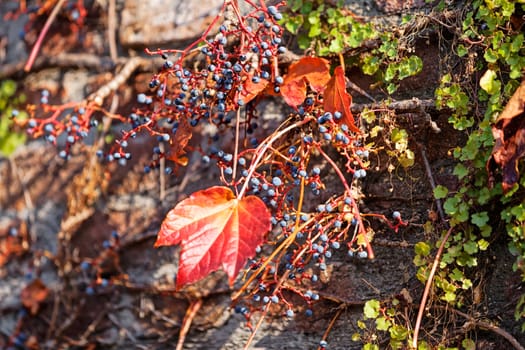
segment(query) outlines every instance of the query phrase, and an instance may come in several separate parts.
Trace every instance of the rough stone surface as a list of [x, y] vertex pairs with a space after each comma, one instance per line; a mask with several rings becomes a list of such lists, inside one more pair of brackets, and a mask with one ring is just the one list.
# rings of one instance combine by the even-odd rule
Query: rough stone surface
[[[189, 1], [179, 0], [175, 1], [165, 0], [156, 0], [148, 1], [135, 0], [131, 1], [126, 1], [122, 14], [119, 36], [121, 44], [125, 46], [151, 46], [168, 44], [192, 39], [199, 36], [217, 13], [223, 2], [222, 0], [198, 1]], [[164, 9], [160, 13], [159, 9]]]

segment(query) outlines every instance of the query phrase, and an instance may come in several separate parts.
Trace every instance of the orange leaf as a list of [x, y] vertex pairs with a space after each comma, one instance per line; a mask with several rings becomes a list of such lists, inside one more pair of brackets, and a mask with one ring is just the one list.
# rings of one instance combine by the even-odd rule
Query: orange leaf
[[[269, 82], [267, 79], [260, 79], [260, 81], [255, 84], [252, 80], [255, 72], [251, 71], [247, 75], [243, 83], [243, 88], [240, 92], [238, 97], [243, 100], [245, 104], [254, 99], [258, 95], [264, 91]], [[235, 101], [236, 102], [239, 100]]]
[[37, 313], [41, 303], [47, 298], [49, 291], [43, 282], [39, 279], [34, 279], [31, 283], [26, 286], [21, 292], [21, 302], [30, 312], [33, 316]]
[[495, 143], [491, 156], [487, 163], [487, 170], [490, 176], [489, 183], [494, 185], [494, 172], [497, 166], [501, 167], [503, 180], [502, 185], [504, 193], [510, 190], [519, 179], [518, 163], [521, 158], [525, 157], [525, 80], [523, 80], [520, 86], [515, 92], [498, 118], [492, 127], [492, 131]]
[[334, 74], [326, 86], [324, 93], [324, 107], [325, 111], [333, 113], [338, 112], [343, 113], [340, 122], [345, 124], [353, 131], [359, 133], [360, 131], [356, 126], [350, 108], [352, 101], [352, 97], [347, 92], [343, 67], [339, 66], [334, 69]]
[[227, 273], [231, 285], [248, 258], [254, 255], [256, 246], [262, 243], [265, 235], [271, 229], [271, 216], [263, 201], [259, 197], [249, 196], [238, 200], [231, 190], [226, 187], [216, 186], [205, 190], [199, 191], [177, 204], [167, 215], [163, 222], [155, 244], [156, 247], [181, 244], [180, 264], [176, 283], [178, 288], [206, 277], [210, 273], [221, 268]]
[[302, 104], [306, 98], [307, 90], [306, 84], [303, 78], [300, 80], [291, 80], [285, 83], [281, 86], [280, 91], [285, 101], [289, 106], [296, 107]]
[[281, 93], [287, 104], [294, 107], [301, 105], [306, 97], [306, 87], [307, 82], [315, 92], [322, 93], [326, 85], [330, 79], [329, 62], [325, 59], [313, 57], [302, 57], [301, 59], [291, 64], [285, 77], [281, 89]]
[[8, 227], [10, 228], [4, 232], [0, 232], [0, 267], [7, 263], [11, 257], [15, 256], [19, 256], [28, 250], [27, 239], [28, 232], [27, 231], [27, 227], [24, 223], [20, 223], [17, 230], [17, 234], [13, 235], [9, 233], [10, 229], [14, 229], [15, 226]]
[[185, 156], [186, 152], [185, 149], [189, 141], [192, 137], [192, 132], [191, 127], [188, 122], [186, 118], [181, 118], [176, 132], [173, 138], [173, 140], [170, 144], [169, 151], [166, 156], [166, 158], [173, 161], [177, 164], [181, 166], [186, 166], [188, 162], [188, 158]]

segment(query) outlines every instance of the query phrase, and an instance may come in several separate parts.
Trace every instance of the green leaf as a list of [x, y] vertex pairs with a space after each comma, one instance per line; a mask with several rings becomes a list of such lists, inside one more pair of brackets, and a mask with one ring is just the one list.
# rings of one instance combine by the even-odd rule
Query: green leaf
[[497, 78], [497, 76], [496, 72], [490, 69], [488, 69], [483, 75], [480, 80], [480, 87], [488, 93], [488, 94], [493, 95], [499, 92], [500, 91], [501, 83]]
[[454, 215], [457, 211], [460, 200], [459, 198], [455, 196], [455, 197], [448, 197], [443, 206], [443, 207], [448, 215]]
[[434, 197], [437, 199], [441, 199], [445, 198], [448, 194], [448, 188], [444, 187], [446, 186], [439, 185], [435, 187], [433, 191], [434, 193]]
[[321, 27], [319, 23], [316, 23], [312, 24], [308, 33], [308, 36], [311, 38], [319, 36], [322, 32], [322, 31]]
[[462, 281], [462, 285], [461, 288], [465, 290], [470, 289], [472, 286], [472, 281], [470, 279], [466, 278], [465, 277]]
[[312, 42], [310, 38], [309, 38], [305, 35], [300, 35], [298, 38], [298, 44], [301, 49], [305, 49], [309, 48]]
[[379, 346], [375, 344], [368, 343], [363, 346], [363, 350], [379, 350]]
[[391, 83], [387, 85], [387, 93], [389, 94], [393, 94], [397, 89], [397, 85], [393, 83]]
[[301, 14], [306, 15], [307, 15], [312, 12], [312, 10], [314, 3], [311, 1], [306, 1], [302, 6], [301, 10]]
[[430, 350], [432, 349], [426, 341], [422, 340], [420, 341], [419, 341], [417, 350]]
[[388, 82], [392, 81], [395, 77], [397, 70], [397, 65], [392, 63], [393, 64], [389, 64], [385, 72], [384, 79], [387, 83]]
[[456, 281], [460, 281], [465, 277], [462, 271], [456, 268], [454, 268], [452, 272], [449, 275], [452, 280]]
[[416, 254], [424, 257], [428, 256], [430, 253], [431, 247], [425, 242], [417, 242], [414, 247], [415, 251]]
[[478, 252], [478, 247], [477, 242], [473, 241], [468, 241], [463, 244], [463, 248], [466, 253], [470, 255], [472, 255]]
[[476, 350], [476, 345], [474, 341], [468, 338], [465, 338], [462, 342], [462, 347], [466, 350]]
[[303, 1], [301, 0], [293, 0], [292, 2], [288, 2], [288, 3], [290, 7], [293, 12], [297, 12], [299, 10], [303, 7]]
[[391, 327], [392, 323], [391, 321], [384, 317], [379, 317], [375, 319], [376, 327], [376, 328], [381, 331], [386, 331]]
[[392, 338], [392, 339], [397, 340], [402, 340], [406, 339], [408, 335], [408, 330], [403, 326], [399, 325], [395, 325], [391, 327], [389, 331]]
[[516, 53], [520, 51], [523, 47], [524, 39], [524, 35], [522, 34], [518, 34], [520, 35], [516, 35], [512, 41], [510, 48], [511, 51]]
[[469, 174], [469, 170], [464, 164], [460, 163], [457, 163], [453, 171], [453, 174], [457, 176], [460, 180], [462, 179]]
[[490, 243], [484, 239], [480, 239], [478, 242], [479, 249], [482, 251], [485, 251], [488, 247]]
[[486, 225], [489, 220], [489, 218], [487, 212], [484, 211], [482, 212], [472, 214], [471, 218], [471, 222], [475, 225], [479, 227], [482, 227]]
[[490, 48], [485, 51], [484, 58], [488, 63], [493, 63], [497, 62], [498, 58], [496, 52]]
[[365, 55], [363, 59], [361, 68], [364, 74], [371, 75], [375, 74], [378, 71], [380, 64], [379, 58], [375, 56], [371, 55]]
[[293, 16], [295, 17], [290, 17], [284, 24], [285, 28], [290, 32], [294, 34], [298, 34], [299, 29], [303, 24], [303, 16]]
[[14, 95], [16, 91], [16, 83], [12, 80], [4, 80], [1, 85], [0, 88], [0, 96], [4, 97], [8, 97], [8, 98]]
[[378, 317], [379, 313], [380, 304], [378, 300], [372, 299], [366, 302], [364, 306], [364, 314], [365, 318], [374, 319]]
[[453, 292], [446, 292], [444, 296], [441, 298], [445, 301], [449, 303], [453, 303], [456, 299], [456, 294]]
[[344, 41], [342, 35], [338, 35], [333, 39], [331, 41], [329, 47], [330, 52], [335, 53], [339, 53], [343, 51], [344, 47]]
[[413, 165], [414, 165], [415, 160], [415, 156], [413, 152], [409, 149], [406, 149], [398, 158], [399, 163], [405, 168], [407, 168]]
[[465, 56], [468, 52], [468, 51], [463, 44], [459, 44], [461, 45], [458, 45], [457, 50], [457, 54], [460, 58], [461, 57]]
[[490, 236], [492, 232], [492, 227], [488, 225], [487, 225], [480, 228], [481, 234], [481, 236], [486, 238], [490, 237]]

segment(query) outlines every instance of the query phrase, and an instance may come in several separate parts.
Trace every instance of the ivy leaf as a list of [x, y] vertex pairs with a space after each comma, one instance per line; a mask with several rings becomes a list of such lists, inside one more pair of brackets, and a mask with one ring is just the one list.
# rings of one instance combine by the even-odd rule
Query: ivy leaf
[[453, 174], [457, 176], [460, 180], [467, 176], [469, 172], [469, 170], [466, 166], [461, 163], [457, 163], [453, 171]]
[[376, 326], [376, 328], [381, 331], [386, 331], [391, 327], [392, 323], [392, 321], [391, 321], [385, 317], [381, 316], [383, 317], [379, 317], [375, 320]]
[[426, 242], [419, 242], [415, 244], [415, 253], [424, 257], [428, 256], [430, 254], [431, 248]]
[[493, 95], [499, 92], [501, 87], [501, 82], [498, 80], [496, 72], [490, 69], [488, 69], [483, 75], [480, 79], [480, 87], [488, 93], [488, 94]]
[[256, 246], [262, 243], [265, 235], [271, 229], [271, 216], [263, 201], [257, 197], [251, 195], [238, 200], [228, 187], [216, 186], [205, 190], [199, 191], [177, 204], [167, 215], [163, 222], [154, 247], [175, 245], [180, 244], [182, 248], [180, 258], [180, 263], [176, 285], [178, 289], [187, 284], [195, 282], [205, 277], [210, 273], [221, 268], [227, 273], [231, 285], [248, 258], [254, 256]]
[[489, 219], [488, 215], [486, 211], [482, 211], [484, 212], [476, 213], [472, 214], [471, 218], [471, 222], [480, 228], [484, 226], [488, 223]]
[[326, 86], [324, 93], [324, 107], [325, 111], [333, 113], [337, 111], [342, 113], [341, 123], [345, 124], [353, 131], [358, 133], [361, 131], [356, 126], [350, 108], [352, 101], [352, 97], [347, 92], [344, 72], [343, 67], [339, 66], [334, 69], [334, 74]]
[[285, 102], [290, 106], [295, 107], [303, 103], [306, 97], [307, 87], [307, 83], [315, 92], [322, 93], [324, 90], [326, 85], [330, 79], [329, 62], [325, 59], [314, 57], [302, 57], [301, 59], [291, 64], [285, 77], [280, 90]]
[[438, 185], [434, 188], [433, 193], [434, 191], [434, 197], [437, 199], [441, 199], [445, 198], [448, 194], [448, 188], [442, 185]]
[[492, 133], [495, 140], [495, 144], [490, 157], [487, 163], [487, 168], [489, 175], [489, 185], [494, 185], [496, 175], [495, 174], [496, 169], [500, 167], [502, 171], [502, 184], [503, 190], [506, 194], [519, 180], [518, 161], [525, 156], [525, 80], [523, 80], [492, 127]]
[[365, 302], [364, 309], [363, 313], [364, 313], [365, 318], [372, 319], [373, 319], [377, 318], [379, 314], [380, 304], [378, 300], [372, 299]]
[[463, 248], [466, 253], [470, 255], [472, 255], [478, 252], [478, 246], [476, 242], [472, 241], [468, 241], [463, 244]]

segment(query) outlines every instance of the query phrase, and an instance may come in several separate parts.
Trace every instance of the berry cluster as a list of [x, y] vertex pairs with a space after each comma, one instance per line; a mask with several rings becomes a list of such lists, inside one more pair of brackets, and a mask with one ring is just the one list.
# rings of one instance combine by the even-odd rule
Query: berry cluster
[[[224, 9], [225, 17], [232, 17], [219, 27], [219, 31], [212, 40], [204, 36], [183, 51], [169, 50], [148, 51], [148, 53], [161, 55], [165, 60], [162, 70], [152, 78], [149, 84], [150, 92], [138, 94], [137, 99], [140, 107], [128, 117], [133, 129], [122, 136], [124, 141], [133, 136], [139, 131], [146, 130], [168, 146], [163, 152], [156, 147], [152, 152], [156, 160], [165, 158], [181, 164], [181, 151], [180, 141], [192, 133], [191, 129], [202, 123], [207, 123], [215, 126], [218, 132], [231, 127], [237, 110], [245, 106], [258, 94], [253, 91], [260, 91], [268, 85], [273, 85], [273, 90], [277, 92], [284, 79], [277, 72], [277, 56], [287, 50], [281, 44], [282, 30], [277, 21], [283, 17], [276, 6], [266, 7], [262, 1], [259, 6], [251, 4], [252, 10], [243, 16], [235, 3], [226, 2]], [[240, 123], [249, 134], [258, 126], [254, 113], [247, 113], [247, 117]], [[222, 151], [210, 149], [210, 154], [203, 158], [204, 162], [213, 157], [222, 164], [232, 163], [227, 153], [224, 159]], [[194, 57], [200, 63], [189, 69], [186, 64], [188, 56]], [[168, 59], [171, 53], [178, 57], [175, 61]], [[225, 173], [231, 175], [233, 171], [226, 166]], [[251, 145], [258, 143], [255, 139]], [[153, 162], [152, 167], [159, 163]], [[152, 170], [149, 165], [146, 170]]]
[[[41, 92], [40, 107], [33, 106], [27, 110], [31, 117], [27, 120], [22, 120], [18, 123], [25, 126], [28, 134], [35, 138], [42, 137], [50, 143], [56, 146], [60, 146], [63, 149], [59, 152], [59, 156], [64, 159], [68, 159], [73, 145], [87, 138], [92, 130], [97, 130], [100, 122], [93, 116], [99, 109], [89, 105], [78, 103], [68, 103], [61, 105], [53, 105], [49, 104], [49, 93], [46, 89]], [[45, 116], [41, 118], [36, 117], [37, 112]]]

